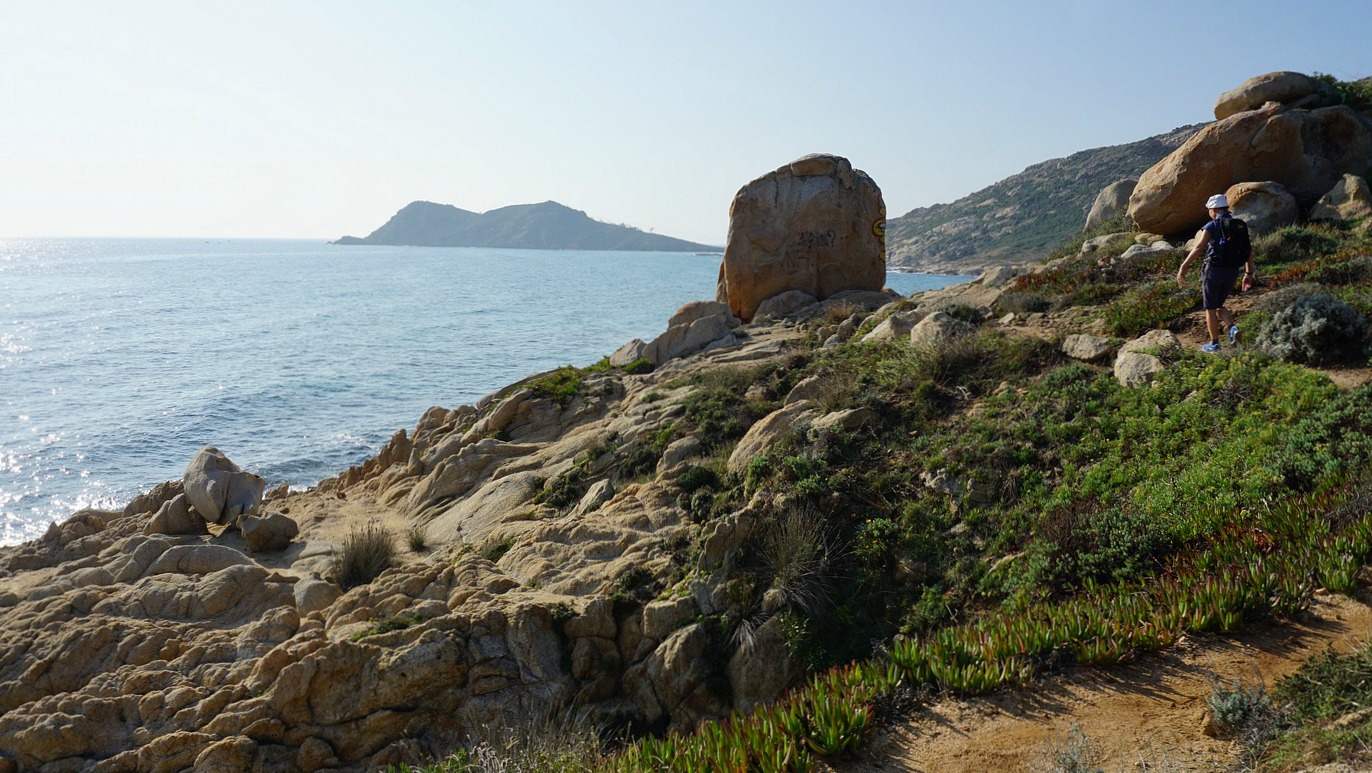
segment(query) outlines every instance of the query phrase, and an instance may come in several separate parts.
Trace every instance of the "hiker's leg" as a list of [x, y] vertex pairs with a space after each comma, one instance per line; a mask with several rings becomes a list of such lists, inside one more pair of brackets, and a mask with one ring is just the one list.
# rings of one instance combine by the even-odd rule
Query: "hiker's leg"
[[[1224, 330], [1236, 324], [1236, 320], [1230, 311], [1222, 305], [1217, 311], [1220, 318], [1224, 323]], [[1212, 333], [1212, 337], [1214, 337], [1213, 332]]]
[[1206, 323], [1210, 341], [1219, 341], [1219, 310], [1215, 309], [1205, 309]]

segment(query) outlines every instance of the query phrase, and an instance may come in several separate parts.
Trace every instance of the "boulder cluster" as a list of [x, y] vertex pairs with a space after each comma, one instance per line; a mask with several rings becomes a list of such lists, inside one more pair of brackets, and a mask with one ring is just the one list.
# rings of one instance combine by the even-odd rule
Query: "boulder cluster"
[[1333, 87], [1321, 80], [1296, 72], [1274, 72], [1251, 79], [1220, 96], [1214, 109], [1216, 120], [1134, 181], [1121, 181], [1101, 192], [1088, 219], [1088, 227], [1119, 212], [1123, 191], [1128, 190], [1127, 211], [1140, 230], [1160, 234], [1193, 234], [1207, 219], [1204, 203], [1211, 194], [1226, 193], [1234, 215], [1247, 221], [1257, 236], [1303, 219], [1351, 219], [1372, 214], [1372, 201], [1365, 176], [1372, 170], [1372, 113], [1336, 102]]

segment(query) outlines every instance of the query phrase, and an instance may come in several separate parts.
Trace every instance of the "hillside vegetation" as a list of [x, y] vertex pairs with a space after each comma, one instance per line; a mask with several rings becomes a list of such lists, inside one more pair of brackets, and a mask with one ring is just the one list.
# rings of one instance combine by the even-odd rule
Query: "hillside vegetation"
[[[803, 771], [861, 747], [874, 728], [918, 706], [932, 691], [966, 695], [1023, 686], [1069, 667], [1124, 662], [1196, 633], [1237, 631], [1298, 616], [1318, 589], [1351, 593], [1372, 550], [1372, 383], [1343, 390], [1304, 363], [1366, 368], [1372, 323], [1372, 241], [1366, 228], [1341, 224], [1289, 227], [1257, 242], [1256, 257], [1264, 283], [1241, 323], [1254, 344], [1211, 356], [1185, 346], [1156, 352], [1167, 366], [1150, 386], [1124, 389], [1108, 368], [1067, 359], [1059, 338], [1071, 328], [1106, 328], [1125, 339], [1153, 328], [1184, 329], [1198, 306], [1198, 291], [1174, 284], [1180, 252], [1122, 262], [1118, 250], [1079, 256], [1080, 239], [1061, 248], [1043, 270], [1014, 279], [991, 316], [1032, 305], [1045, 315], [1032, 327], [998, 325], [976, 308], [944, 303], [943, 310], [973, 326], [971, 333], [937, 345], [912, 346], [905, 340], [820, 346], [846, 309], [806, 322], [806, 345], [781, 365], [719, 368], [691, 375], [684, 415], [669, 434], [709, 438], [710, 457], [679, 475], [680, 501], [706, 526], [744, 508], [757, 519], [752, 534], [719, 572], [737, 603], [709, 621], [723, 641], [744, 639], [767, 614], [780, 614], [791, 651], [803, 657], [814, 675], [780, 702], [684, 736], [644, 737], [618, 749], [598, 743], [589, 727], [562, 720], [528, 732], [493, 732], [428, 770]], [[1276, 770], [1313, 754], [1363, 760], [1372, 720], [1364, 713], [1333, 736], [1310, 728], [1340, 713], [1324, 685], [1365, 674], [1369, 655], [1321, 661], [1278, 692], [1295, 696], [1298, 709], [1266, 717], [1251, 753]], [[737, 473], [725, 465], [735, 440], [804, 381], [824, 411], [869, 411], [874, 420], [856, 427], [791, 432]], [[641, 583], [641, 596], [671, 597], [699, 577], [698, 545], [682, 554], [674, 574]], [[903, 303], [927, 314], [940, 305], [935, 294]], [[858, 317], [868, 331], [901, 306]]]
[[1081, 231], [1092, 202], [1101, 189], [1121, 179], [1138, 176], [1180, 146], [1205, 124], [1194, 124], [1131, 143], [1088, 150], [1036, 164], [1019, 173], [951, 203], [918, 208], [887, 222], [889, 264], [893, 267], [964, 274], [987, 265], [1010, 262], [1032, 262], [1044, 258], [1055, 247]]

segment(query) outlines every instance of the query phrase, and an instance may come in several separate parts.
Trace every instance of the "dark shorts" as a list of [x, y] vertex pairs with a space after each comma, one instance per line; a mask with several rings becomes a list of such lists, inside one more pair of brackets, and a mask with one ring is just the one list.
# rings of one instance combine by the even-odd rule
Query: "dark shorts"
[[1214, 266], [1207, 263], [1204, 267], [1202, 277], [1202, 304], [1204, 310], [1212, 310], [1220, 308], [1226, 301], [1243, 270], [1243, 266], [1228, 268]]

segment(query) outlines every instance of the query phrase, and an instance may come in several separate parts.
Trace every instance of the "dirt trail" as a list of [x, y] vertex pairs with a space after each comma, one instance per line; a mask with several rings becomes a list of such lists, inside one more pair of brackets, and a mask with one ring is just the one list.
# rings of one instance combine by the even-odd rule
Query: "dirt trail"
[[1085, 668], [1048, 678], [1032, 688], [1009, 690], [983, 698], [941, 700], [921, 709], [898, 726], [881, 731], [853, 760], [833, 767], [840, 773], [976, 771], [1023, 771], [1047, 768], [1047, 753], [1054, 744], [1060, 746], [1071, 727], [1078, 727], [1088, 738], [1097, 763], [1107, 771], [1221, 771], [1237, 759], [1233, 742], [1203, 735], [1205, 705], [1215, 678], [1228, 685], [1238, 678], [1249, 686], [1260, 680], [1268, 687], [1329, 646], [1343, 653], [1365, 644], [1372, 635], [1372, 608], [1366, 595], [1357, 600], [1342, 596], [1320, 596], [1302, 621], [1229, 637], [1207, 635], [1186, 639], [1168, 651], [1107, 669]]

